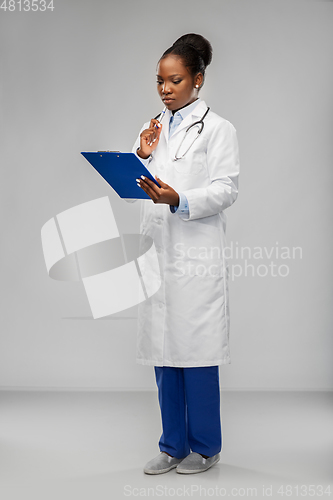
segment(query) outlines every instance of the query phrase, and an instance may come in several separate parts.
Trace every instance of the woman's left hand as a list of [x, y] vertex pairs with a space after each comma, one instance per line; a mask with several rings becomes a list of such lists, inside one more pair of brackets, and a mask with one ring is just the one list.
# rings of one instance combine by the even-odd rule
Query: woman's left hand
[[178, 206], [179, 204], [179, 195], [172, 187], [165, 183], [159, 178], [155, 176], [156, 179], [161, 186], [160, 188], [152, 181], [146, 177], [138, 179], [141, 188], [147, 193], [154, 203], [163, 203], [171, 205]]

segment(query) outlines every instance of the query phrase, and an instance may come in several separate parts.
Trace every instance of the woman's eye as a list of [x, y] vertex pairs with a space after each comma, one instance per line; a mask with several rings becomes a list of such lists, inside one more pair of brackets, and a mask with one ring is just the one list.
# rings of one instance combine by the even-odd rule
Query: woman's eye
[[[183, 80], [178, 80], [180, 81], [175, 81], [171, 83], [176, 84], [182, 83], [180, 82]], [[159, 85], [161, 85], [164, 83], [160, 81], [155, 82]]]

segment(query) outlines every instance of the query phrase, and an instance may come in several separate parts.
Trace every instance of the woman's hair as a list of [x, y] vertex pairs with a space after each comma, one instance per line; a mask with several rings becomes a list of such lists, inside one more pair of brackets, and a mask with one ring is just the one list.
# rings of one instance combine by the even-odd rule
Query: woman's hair
[[189, 69], [190, 74], [194, 77], [196, 74], [201, 73], [205, 78], [205, 68], [211, 63], [213, 50], [209, 41], [199, 34], [189, 33], [191, 34], [186, 34], [177, 39], [172, 46], [167, 49], [163, 54], [160, 60], [171, 54], [176, 55], [182, 58], [185, 66]]

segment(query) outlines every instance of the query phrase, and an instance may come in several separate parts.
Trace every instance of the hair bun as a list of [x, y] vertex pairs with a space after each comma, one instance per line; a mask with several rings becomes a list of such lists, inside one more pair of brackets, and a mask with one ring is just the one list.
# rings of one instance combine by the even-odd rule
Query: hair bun
[[174, 42], [173, 47], [176, 47], [182, 45], [186, 45], [192, 47], [200, 55], [203, 60], [206, 68], [212, 61], [212, 47], [209, 41], [201, 35], [192, 33], [186, 34], [182, 36]]
[[190, 33], [182, 36], [175, 41], [174, 44], [165, 51], [159, 61], [171, 54], [179, 57], [181, 61], [193, 78], [201, 73], [203, 77], [203, 81], [200, 88], [201, 88], [205, 79], [205, 71], [207, 66], [211, 63], [212, 57], [212, 47], [208, 40], [201, 35]]

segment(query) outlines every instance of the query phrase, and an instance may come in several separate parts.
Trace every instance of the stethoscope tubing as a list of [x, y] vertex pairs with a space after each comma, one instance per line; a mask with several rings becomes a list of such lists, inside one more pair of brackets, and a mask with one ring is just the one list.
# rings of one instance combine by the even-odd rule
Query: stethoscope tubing
[[[192, 146], [201, 133], [204, 127], [204, 119], [211, 107], [207, 107], [207, 109], [205, 113], [200, 120], [197, 121], [191, 124], [186, 130], [183, 138], [176, 151], [174, 161], [177, 161], [183, 158]], [[179, 151], [185, 139], [186, 135], [190, 129], [196, 125], [200, 125], [200, 130], [199, 128], [198, 133], [195, 138], [190, 145], [183, 155], [179, 158], [178, 155]]]
[[[201, 119], [189, 125], [189, 126], [186, 130], [183, 138], [175, 154], [174, 162], [175, 161], [176, 161], [183, 158], [185, 155], [189, 150], [201, 133], [204, 127], [204, 119], [209, 111], [211, 107], [207, 107], [207, 109]], [[182, 156], [178, 158], [177, 155], [180, 149], [189, 130], [196, 125], [201, 125], [197, 135], [189, 147]], [[161, 114], [159, 114], [153, 119], [157, 119]]]

